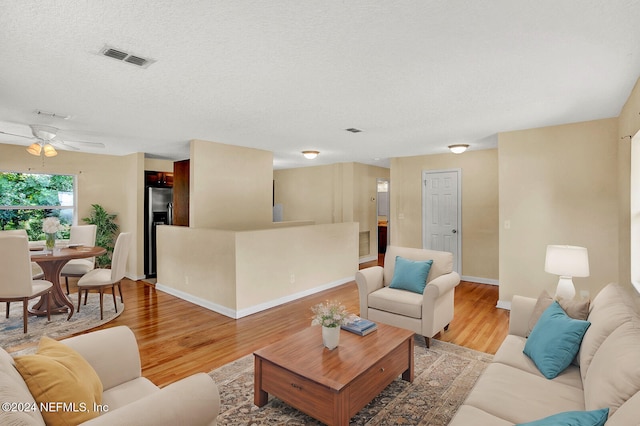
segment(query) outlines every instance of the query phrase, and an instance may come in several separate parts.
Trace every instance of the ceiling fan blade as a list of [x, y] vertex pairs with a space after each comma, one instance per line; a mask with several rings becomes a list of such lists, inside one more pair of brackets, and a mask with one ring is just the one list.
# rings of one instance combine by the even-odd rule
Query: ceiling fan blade
[[45, 143], [49, 143], [55, 147], [65, 149], [79, 151], [80, 149], [78, 148], [65, 143], [64, 141], [58, 140], [52, 140]]
[[105, 148], [105, 145], [103, 143], [95, 142], [82, 141], [68, 140], [63, 140], [58, 138], [54, 138], [51, 140], [62, 144], [66, 146], [78, 145], [79, 146], [84, 146], [88, 148]]
[[26, 136], [18, 134], [2, 131], [0, 131], [0, 134], [4, 134], [14, 136], [20, 137], [28, 139], [34, 139], [34, 137], [32, 136]]

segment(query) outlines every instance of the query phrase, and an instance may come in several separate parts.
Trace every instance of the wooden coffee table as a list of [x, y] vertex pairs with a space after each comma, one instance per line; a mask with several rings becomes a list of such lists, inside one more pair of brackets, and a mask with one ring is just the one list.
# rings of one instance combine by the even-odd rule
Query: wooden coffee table
[[324, 423], [331, 425], [349, 425], [349, 420], [396, 378], [401, 375], [404, 380], [412, 382], [414, 378], [414, 332], [378, 323], [378, 330], [362, 337], [342, 329], [338, 348], [331, 351], [323, 347], [320, 326], [311, 327], [255, 352], [254, 403], [260, 407], [267, 403], [269, 393], [290, 405]]

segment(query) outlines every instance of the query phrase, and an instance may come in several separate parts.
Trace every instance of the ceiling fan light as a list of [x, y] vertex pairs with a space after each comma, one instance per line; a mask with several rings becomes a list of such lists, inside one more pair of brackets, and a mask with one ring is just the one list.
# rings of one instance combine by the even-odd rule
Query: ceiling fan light
[[306, 151], [302, 151], [302, 155], [303, 154], [305, 158], [310, 159], [314, 159], [318, 156], [319, 152], [320, 151], [316, 151], [308, 150]]
[[30, 146], [26, 148], [27, 152], [31, 154], [31, 155], [38, 156], [40, 155], [42, 148], [40, 144], [41, 143], [35, 142], [30, 145]]
[[468, 144], [455, 144], [453, 145], [449, 145], [448, 147], [453, 153], [458, 154], [465, 152], [466, 150], [469, 146]]
[[44, 154], [46, 157], [52, 157], [57, 155], [58, 154], [54, 147], [50, 144], [48, 143], [46, 144], [43, 146]]

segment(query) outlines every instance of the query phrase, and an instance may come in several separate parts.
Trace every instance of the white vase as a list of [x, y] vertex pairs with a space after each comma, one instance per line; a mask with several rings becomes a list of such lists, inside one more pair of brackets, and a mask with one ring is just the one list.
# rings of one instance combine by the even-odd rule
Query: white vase
[[323, 342], [324, 346], [330, 350], [335, 349], [339, 345], [340, 333], [340, 327], [328, 327], [322, 326], [322, 334]]

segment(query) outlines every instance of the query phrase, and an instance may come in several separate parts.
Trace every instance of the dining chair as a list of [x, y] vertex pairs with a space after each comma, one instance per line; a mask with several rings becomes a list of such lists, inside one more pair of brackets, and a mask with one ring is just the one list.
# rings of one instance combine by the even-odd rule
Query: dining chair
[[123, 304], [123, 295], [121, 285], [121, 280], [125, 277], [127, 259], [131, 243], [132, 234], [129, 231], [124, 233], [120, 233], [116, 241], [112, 258], [111, 269], [93, 269], [79, 279], [78, 284], [78, 305], [77, 312], [80, 313], [80, 306], [82, 291], [85, 290], [85, 298], [84, 303], [86, 306], [88, 290], [98, 290], [100, 295], [100, 318], [103, 319], [103, 296], [105, 288], [110, 287], [112, 291], [115, 310], [117, 314], [117, 307], [115, 287], [117, 286], [120, 294], [121, 301]]
[[[41, 267], [35, 262], [31, 262], [32, 279], [40, 279], [44, 278], [44, 273]], [[0, 231], [0, 236], [5, 235], [14, 235], [23, 236], [28, 239], [28, 235], [25, 229], [19, 229], [15, 230], [6, 230]]]
[[[69, 295], [69, 277], [81, 277], [95, 268], [95, 257], [83, 259], [73, 259], [64, 265], [60, 275], [65, 278], [66, 290], [66, 294]], [[97, 225], [82, 225], [78, 226], [71, 226], [69, 244], [80, 244], [84, 246], [88, 246], [93, 247], [95, 244], [97, 229]]]
[[[28, 240], [26, 236], [4, 234], [0, 236], [0, 282], [0, 302], [6, 302], [6, 318], [9, 318], [10, 303], [22, 301], [23, 305], [23, 332], [27, 334], [28, 314], [28, 300], [47, 294], [49, 307], [52, 303], [52, 283], [45, 280], [32, 280]], [[50, 322], [50, 311], [47, 309], [47, 318]]]

